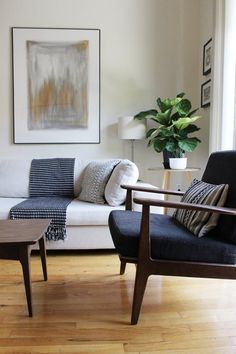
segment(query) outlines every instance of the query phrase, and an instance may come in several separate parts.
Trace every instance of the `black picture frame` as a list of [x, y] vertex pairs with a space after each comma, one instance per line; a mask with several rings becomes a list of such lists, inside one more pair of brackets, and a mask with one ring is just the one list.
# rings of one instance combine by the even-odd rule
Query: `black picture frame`
[[202, 108], [206, 108], [206, 107], [210, 106], [211, 92], [211, 79], [209, 79], [201, 85], [201, 106]]
[[204, 44], [203, 49], [203, 74], [204, 76], [207, 75], [211, 72], [212, 54], [212, 38], [211, 38]]

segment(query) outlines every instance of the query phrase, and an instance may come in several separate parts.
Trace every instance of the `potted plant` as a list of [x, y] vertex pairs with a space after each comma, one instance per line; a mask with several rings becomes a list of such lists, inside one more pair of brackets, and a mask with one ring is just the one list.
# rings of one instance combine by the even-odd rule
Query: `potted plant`
[[[165, 157], [167, 155], [173, 159], [185, 159], [185, 160], [181, 160], [182, 165], [178, 168], [185, 168], [182, 162], [186, 163], [185, 152], [192, 152], [197, 146], [200, 141], [197, 137], [188, 136], [200, 129], [193, 123], [202, 116], [193, 116], [198, 109], [192, 110], [191, 102], [188, 99], [184, 98], [185, 93], [180, 93], [173, 99], [166, 98], [166, 99], [157, 98], [157, 105], [160, 111], [153, 109], [136, 114], [134, 118], [139, 120], [146, 119], [150, 119], [156, 123], [157, 127], [150, 128], [146, 133], [146, 137], [148, 140], [148, 146], [152, 146], [156, 152], [163, 152], [164, 158], [164, 167], [169, 168], [168, 162]], [[175, 161], [171, 160], [172, 164]]]

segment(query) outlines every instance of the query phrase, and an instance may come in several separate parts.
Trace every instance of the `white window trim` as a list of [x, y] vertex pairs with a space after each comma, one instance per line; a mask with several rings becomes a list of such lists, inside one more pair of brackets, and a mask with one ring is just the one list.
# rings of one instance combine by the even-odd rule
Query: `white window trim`
[[236, 46], [235, 39], [236, 27], [235, 19], [236, 7], [236, 0], [215, 0], [215, 24], [214, 47], [214, 54], [212, 78], [212, 107], [210, 115], [210, 131], [209, 148], [210, 152], [218, 150], [229, 150], [234, 148], [235, 111], [236, 85]]

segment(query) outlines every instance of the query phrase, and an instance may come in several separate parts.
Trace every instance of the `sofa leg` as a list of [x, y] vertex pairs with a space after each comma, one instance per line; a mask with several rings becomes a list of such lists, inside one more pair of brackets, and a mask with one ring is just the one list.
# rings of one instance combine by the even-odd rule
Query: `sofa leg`
[[137, 264], [134, 290], [133, 299], [132, 310], [131, 321], [131, 325], [135, 325], [138, 321], [144, 295], [149, 274], [145, 272], [145, 270], [140, 269], [140, 268]]
[[124, 261], [120, 261], [120, 275], [123, 275], [125, 272], [126, 266], [126, 262]]

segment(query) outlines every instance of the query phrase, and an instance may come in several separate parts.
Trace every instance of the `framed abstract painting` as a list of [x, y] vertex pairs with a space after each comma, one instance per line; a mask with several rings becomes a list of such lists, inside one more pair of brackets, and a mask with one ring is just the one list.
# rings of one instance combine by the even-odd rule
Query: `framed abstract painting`
[[13, 87], [14, 143], [19, 144], [35, 143], [39, 144], [60, 143], [100, 143], [100, 29], [34, 28], [12, 27], [13, 78]]

